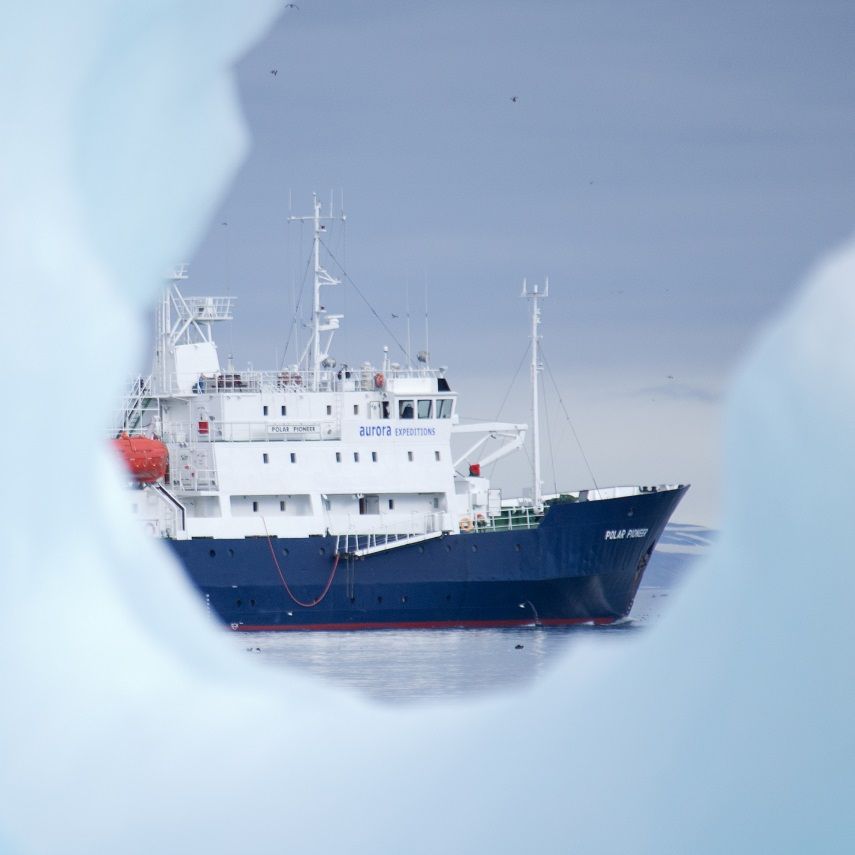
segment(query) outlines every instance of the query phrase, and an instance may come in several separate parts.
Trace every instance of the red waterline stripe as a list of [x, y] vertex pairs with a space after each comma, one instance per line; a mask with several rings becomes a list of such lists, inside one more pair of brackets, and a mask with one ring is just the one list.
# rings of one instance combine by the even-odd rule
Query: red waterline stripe
[[[332, 623], [281, 625], [252, 625], [242, 624], [237, 626], [235, 631], [254, 632], [309, 630], [325, 631], [336, 630], [405, 629], [483, 628], [516, 627], [532, 626], [534, 622], [529, 619], [512, 619], [510, 620], [488, 620], [438, 621]], [[613, 623], [617, 618], [546, 618], [539, 621], [540, 626], [559, 626], [589, 624], [606, 625]]]

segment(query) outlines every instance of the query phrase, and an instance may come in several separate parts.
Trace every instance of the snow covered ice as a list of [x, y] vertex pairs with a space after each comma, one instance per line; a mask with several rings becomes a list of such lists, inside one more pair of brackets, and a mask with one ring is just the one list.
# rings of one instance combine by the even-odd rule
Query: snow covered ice
[[0, 846], [17, 853], [226, 853], [260, 843], [275, 851], [517, 852], [522, 850], [660, 853], [852, 851], [853, 731], [852, 525], [855, 475], [855, 244], [820, 264], [800, 297], [763, 337], [732, 391], [729, 410], [725, 519], [713, 558], [693, 577], [660, 626], [620, 650], [580, 644], [538, 684], [515, 695], [435, 708], [385, 709], [292, 672], [272, 673], [236, 653], [206, 616], [167, 553], [145, 538], [125, 512], [118, 471], [103, 434], [143, 333], [143, 311], [170, 265], [187, 255], [246, 147], [229, 67], [262, 31], [282, 4], [93, 0], [74, 5], [40, 1], [7, 9], [1, 35], [5, 129], [0, 165], [3, 199], [0, 257], [5, 296], [2, 446], [6, 450], [0, 619], [4, 632], [0, 721]]

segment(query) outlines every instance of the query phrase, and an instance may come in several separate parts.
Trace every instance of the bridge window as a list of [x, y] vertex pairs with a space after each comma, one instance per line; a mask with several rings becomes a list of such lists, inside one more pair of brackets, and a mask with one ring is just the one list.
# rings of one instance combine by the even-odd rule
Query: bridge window
[[394, 499], [388, 499], [388, 509], [390, 510], [394, 510]]
[[414, 400], [410, 399], [404, 399], [399, 401], [399, 417], [402, 419], [414, 419]]
[[436, 450], [435, 453], [435, 461], [439, 462], [441, 460], [441, 456], [440, 451]]
[[376, 451], [371, 451], [372, 462], [377, 462], [378, 458], [378, 455]]
[[408, 460], [409, 462], [413, 462], [414, 458], [414, 454], [411, 450], [407, 452], [408, 456]]
[[265, 464], [269, 463], [269, 454], [264, 452], [262, 456], [263, 460], [264, 465]]
[[287, 412], [287, 408], [286, 405], [282, 405], [281, 408], [281, 414], [282, 416], [286, 416]]
[[437, 418], [446, 419], [451, 418], [453, 406], [453, 399], [447, 398], [442, 398], [437, 400]]
[[340, 452], [336, 452], [335, 455], [336, 462], [339, 463], [341, 462], [341, 454]]
[[253, 501], [252, 504], [252, 511], [257, 513], [258, 509], [258, 501]]
[[292, 464], [297, 462], [296, 461], [297, 457], [296, 453], [291, 453], [290, 456], [290, 461]]
[[354, 452], [353, 454], [354, 462], [358, 463], [359, 461], [359, 452]]
[[359, 405], [354, 403], [353, 407], [353, 411], [354, 415], [358, 415], [359, 413]]
[[327, 415], [331, 415], [332, 413], [332, 407], [331, 405], [327, 405], [326, 408], [326, 413]]
[[430, 399], [418, 399], [418, 419], [429, 419], [432, 415], [432, 407], [433, 401]]
[[266, 416], [268, 415], [269, 409], [267, 405], [264, 405], [263, 408], [263, 415]]
[[280, 511], [283, 512], [286, 510], [286, 504], [285, 500], [280, 500]]
[[390, 419], [390, 406], [388, 401], [384, 400], [382, 403], [382, 419]]

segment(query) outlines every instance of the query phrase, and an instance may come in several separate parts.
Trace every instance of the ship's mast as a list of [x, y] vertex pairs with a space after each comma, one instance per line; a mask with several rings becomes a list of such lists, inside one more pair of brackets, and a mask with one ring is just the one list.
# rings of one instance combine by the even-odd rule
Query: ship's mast
[[540, 338], [538, 328], [541, 322], [541, 315], [539, 301], [548, 296], [548, 289], [549, 285], [547, 276], [543, 290], [536, 284], [530, 287], [524, 278], [522, 296], [530, 299], [532, 304], [531, 321], [531, 361], [532, 419], [533, 457], [533, 491], [532, 500], [535, 511], [541, 511], [543, 506], [540, 455], [539, 410], [539, 397], [538, 380], [542, 367], [540, 362], [539, 347]]
[[[323, 363], [328, 357], [328, 353], [334, 332], [339, 328], [342, 315], [327, 314], [321, 302], [321, 287], [325, 285], [334, 285], [341, 284], [341, 280], [335, 278], [322, 266], [320, 255], [321, 238], [326, 232], [326, 226], [322, 224], [322, 220], [344, 220], [346, 216], [342, 213], [335, 218], [332, 213], [332, 202], [328, 216], [321, 216], [321, 203], [316, 192], [313, 196], [313, 216], [289, 217], [289, 221], [313, 221], [313, 244], [314, 276], [313, 292], [312, 335], [306, 353], [311, 349], [311, 388], [316, 391], [319, 387], [320, 371]], [[325, 346], [321, 346], [321, 332], [331, 332]]]

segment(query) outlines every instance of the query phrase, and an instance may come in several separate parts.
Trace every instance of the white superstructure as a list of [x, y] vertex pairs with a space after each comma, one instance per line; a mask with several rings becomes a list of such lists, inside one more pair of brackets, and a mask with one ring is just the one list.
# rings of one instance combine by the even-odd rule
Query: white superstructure
[[[317, 198], [310, 219], [314, 228], [314, 286], [311, 337], [299, 364], [275, 371], [236, 371], [231, 365], [221, 366], [213, 331], [215, 324], [232, 320], [232, 297], [186, 297], [180, 289], [187, 277], [183, 267], [172, 276], [158, 309], [156, 354], [151, 376], [134, 381], [115, 430], [157, 437], [169, 448], [169, 471], [164, 483], [135, 491], [135, 511], [154, 534], [178, 538], [306, 537], [316, 535], [374, 535], [375, 546], [485, 527], [502, 512], [502, 497], [470, 462], [489, 437], [504, 443], [479, 461], [482, 466], [522, 447], [527, 425], [502, 423], [458, 424], [457, 399], [442, 371], [429, 367], [424, 356], [418, 367], [401, 367], [391, 361], [385, 347], [378, 364], [367, 361], [357, 366], [338, 365], [330, 355], [330, 343], [344, 316], [325, 312], [320, 296], [322, 287], [339, 283], [321, 264], [321, 236], [325, 228]], [[473, 442], [463, 455], [452, 457], [452, 434], [472, 434]], [[533, 512], [543, 510], [538, 489]]]

